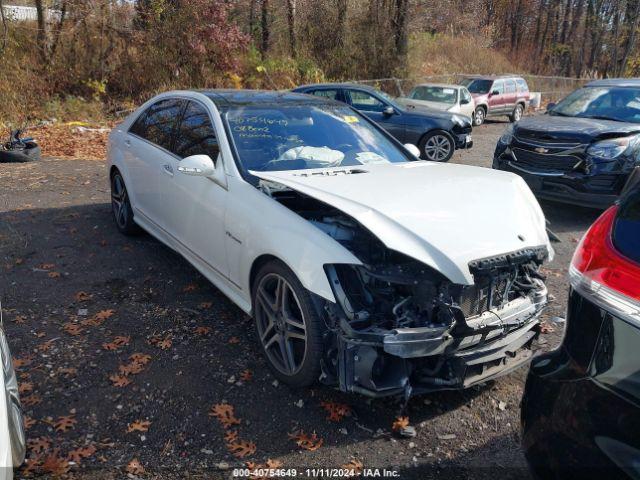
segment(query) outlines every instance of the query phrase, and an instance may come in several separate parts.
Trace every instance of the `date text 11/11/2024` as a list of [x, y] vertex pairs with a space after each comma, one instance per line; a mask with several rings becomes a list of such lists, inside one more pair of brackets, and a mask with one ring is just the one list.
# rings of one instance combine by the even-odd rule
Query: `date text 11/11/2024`
[[242, 469], [233, 469], [233, 478], [251, 477], [266, 478], [331, 478], [352, 478], [356, 476], [360, 476], [360, 478], [400, 478], [400, 473], [396, 470], [381, 468], [346, 468], [309, 468], [297, 469], [293, 468], [279, 469], [262, 468], [254, 470], [246, 468]]

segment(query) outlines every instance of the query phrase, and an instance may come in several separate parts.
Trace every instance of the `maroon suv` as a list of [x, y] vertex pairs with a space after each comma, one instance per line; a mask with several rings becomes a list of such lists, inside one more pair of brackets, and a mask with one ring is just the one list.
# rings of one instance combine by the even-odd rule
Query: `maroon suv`
[[508, 116], [511, 122], [515, 122], [519, 120], [528, 106], [530, 97], [528, 85], [523, 78], [515, 76], [487, 76], [481, 77], [466, 78], [463, 82], [473, 97], [476, 106], [473, 120], [475, 126], [481, 125], [488, 116]]

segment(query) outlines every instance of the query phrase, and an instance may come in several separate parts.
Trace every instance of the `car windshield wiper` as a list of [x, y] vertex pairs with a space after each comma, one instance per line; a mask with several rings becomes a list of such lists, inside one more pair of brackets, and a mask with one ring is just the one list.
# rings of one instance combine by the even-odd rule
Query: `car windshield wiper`
[[580, 118], [584, 118], [595, 119], [603, 120], [620, 122], [624, 122], [626, 121], [621, 119], [605, 116], [600, 116], [597, 115], [593, 116], [585, 116]]
[[551, 109], [548, 113], [549, 115], [554, 116], [570, 117], [572, 116], [564, 113], [552, 110]]

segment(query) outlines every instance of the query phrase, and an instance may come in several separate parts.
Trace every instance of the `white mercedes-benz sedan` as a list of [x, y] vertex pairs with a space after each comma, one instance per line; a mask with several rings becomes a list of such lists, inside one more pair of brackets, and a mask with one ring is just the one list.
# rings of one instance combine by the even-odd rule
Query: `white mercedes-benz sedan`
[[0, 436], [0, 480], [11, 480], [13, 476], [13, 470], [21, 465], [24, 461], [26, 448], [26, 441], [23, 423], [23, 416], [19, 397], [17, 377], [13, 367], [11, 354], [5, 333], [2, 315], [2, 307], [0, 303]]
[[540, 327], [538, 318], [547, 303], [547, 290], [539, 267], [553, 255], [540, 206], [523, 180], [514, 174], [475, 167], [418, 161], [413, 146], [402, 146], [394, 138], [349, 106], [326, 99], [287, 92], [210, 90], [167, 92], [146, 102], [111, 133], [108, 153], [113, 215], [118, 229], [128, 235], [142, 228], [178, 252], [255, 321], [257, 342], [276, 378], [291, 385], [304, 386], [318, 380], [343, 390], [372, 396], [401, 395], [444, 389], [460, 389], [497, 377], [527, 362]]

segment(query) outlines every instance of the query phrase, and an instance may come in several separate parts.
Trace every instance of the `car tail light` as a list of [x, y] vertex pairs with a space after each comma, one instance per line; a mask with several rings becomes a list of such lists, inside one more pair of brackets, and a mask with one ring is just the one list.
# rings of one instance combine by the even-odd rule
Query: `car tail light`
[[618, 252], [615, 247], [612, 240], [612, 234], [618, 210], [618, 206], [613, 206], [603, 213], [590, 228], [580, 242], [574, 254], [571, 264], [569, 274], [572, 287], [593, 302], [606, 309], [629, 318], [640, 321], [640, 266]]

